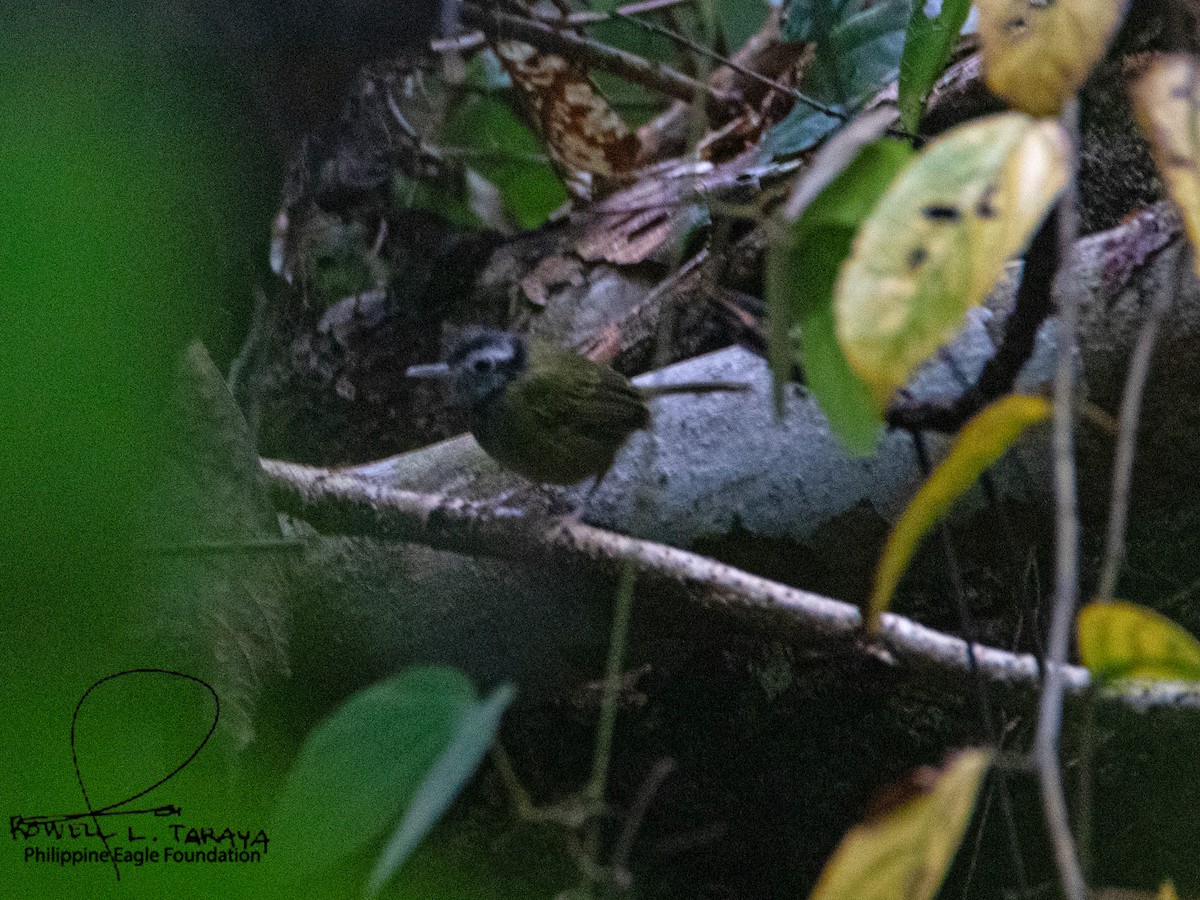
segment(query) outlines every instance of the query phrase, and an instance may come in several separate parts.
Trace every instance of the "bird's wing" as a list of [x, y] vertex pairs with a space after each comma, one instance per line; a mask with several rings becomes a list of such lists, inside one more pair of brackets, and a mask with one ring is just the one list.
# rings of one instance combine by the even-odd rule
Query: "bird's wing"
[[622, 444], [630, 433], [648, 424], [648, 412], [643, 398], [625, 378], [607, 366], [599, 365], [577, 356], [535, 347], [534, 354], [555, 353], [553, 360], [534, 359], [523, 377], [521, 387], [527, 401], [527, 409], [536, 410], [546, 426], [565, 437], [569, 434], [605, 443]]

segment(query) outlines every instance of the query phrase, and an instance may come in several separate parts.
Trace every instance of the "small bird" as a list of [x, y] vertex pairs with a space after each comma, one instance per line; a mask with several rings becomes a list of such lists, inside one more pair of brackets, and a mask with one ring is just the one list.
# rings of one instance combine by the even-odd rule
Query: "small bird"
[[601, 481], [618, 453], [634, 432], [650, 425], [649, 398], [670, 394], [749, 390], [748, 384], [723, 382], [691, 383], [638, 387], [610, 367], [505, 331], [472, 326], [451, 346], [445, 362], [408, 368], [409, 377], [447, 377], [450, 381], [455, 403], [469, 411], [471, 432], [485, 451], [503, 465], [535, 482], [570, 486], [592, 476]]

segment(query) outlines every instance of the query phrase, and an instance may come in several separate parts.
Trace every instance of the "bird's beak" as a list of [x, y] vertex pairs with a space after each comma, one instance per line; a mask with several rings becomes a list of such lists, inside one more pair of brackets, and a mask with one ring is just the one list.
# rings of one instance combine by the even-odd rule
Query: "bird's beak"
[[411, 366], [405, 371], [405, 376], [411, 378], [444, 378], [448, 376], [450, 371], [447, 363], [443, 362]]

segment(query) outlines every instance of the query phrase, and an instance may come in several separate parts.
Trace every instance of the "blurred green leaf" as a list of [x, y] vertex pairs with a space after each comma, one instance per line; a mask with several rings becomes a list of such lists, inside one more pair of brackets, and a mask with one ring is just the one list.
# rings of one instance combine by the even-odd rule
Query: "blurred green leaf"
[[[193, 44], [179, 54], [180, 34], [155, 5], [99, 2], [77, 5], [8, 3], [0, 19], [0, 173], [4, 210], [0, 220], [0, 332], [5, 334], [0, 392], [0, 478], [4, 498], [0, 520], [0, 609], [8, 625], [0, 639], [0, 659], [5, 660], [5, 714], [0, 725], [0, 778], [11, 814], [77, 810], [83, 802], [71, 771], [67, 734], [72, 707], [98, 678], [141, 664], [179, 665], [181, 648], [153, 644], [164, 586], [143, 548], [151, 533], [147, 516], [172, 425], [172, 389], [182, 349], [200, 332], [224, 348], [241, 344], [230, 316], [249, 304], [252, 264], [265, 248], [265, 225], [278, 195], [278, 180], [265, 192], [256, 177], [269, 163], [210, 49]], [[179, 742], [204, 714], [191, 699], [171, 696], [151, 706], [155, 719], [97, 716], [80, 763], [94, 794], [110, 801], [137, 773], [170, 771]], [[149, 874], [141, 891], [103, 865], [71, 868], [23, 864], [20, 851], [0, 854], [0, 883], [24, 898], [182, 896], [181, 881], [197, 897], [225, 873], [166, 869]], [[206, 821], [223, 821], [228, 770], [222, 766], [225, 729], [169, 787], [169, 800], [202, 812], [190, 799], [203, 795]]]
[[916, 0], [908, 25], [899, 76], [899, 104], [901, 125], [910, 132], [916, 132], [924, 103], [930, 91], [944, 69], [953, 51], [970, 10], [970, 0], [941, 0], [941, 7], [935, 16], [927, 17], [925, 0]]
[[393, 178], [391, 188], [392, 199], [399, 207], [425, 210], [437, 214], [455, 225], [470, 229], [482, 227], [479, 218], [472, 210], [469, 199], [469, 187], [465, 177], [454, 183], [448, 179], [438, 183], [415, 179], [398, 171]]
[[815, 41], [828, 34], [832, 23], [845, 14], [846, 7], [854, 0], [792, 0], [787, 6], [781, 29], [782, 39], [787, 42], [800, 41]]
[[315, 298], [319, 305], [329, 305], [349, 296], [375, 289], [386, 283], [388, 275], [388, 265], [380, 256], [366, 253], [367, 241], [366, 228], [361, 222], [347, 221], [340, 217], [316, 211], [306, 225], [308, 246], [303, 258], [311, 298]]
[[833, 290], [843, 260], [848, 256], [856, 232], [901, 168], [914, 156], [906, 143], [885, 138], [862, 149], [844, 171], [819, 194], [789, 230], [784, 240], [770, 249], [767, 264], [767, 294], [772, 367], [778, 384], [787, 379], [796, 356], [796, 331], [798, 327], [806, 383], [828, 417], [833, 430], [852, 452], [865, 456], [874, 450], [882, 419], [872, 403], [868, 389], [849, 366], [835, 337], [832, 307]]
[[368, 883], [368, 894], [376, 894], [404, 863], [422, 839], [444, 814], [465, 783], [473, 775], [493, 741], [503, 715], [516, 693], [512, 685], [502, 685], [486, 700], [468, 707], [461, 715], [456, 733], [425, 777], [412, 799], [400, 823], [380, 857]]
[[465, 162], [498, 188], [510, 213], [522, 228], [532, 228], [542, 224], [549, 214], [565, 202], [567, 195], [545, 154], [545, 149], [537, 137], [516, 118], [508, 106], [491, 97], [472, 96], [454, 110], [446, 124], [442, 137], [442, 144], [462, 153]]
[[511, 78], [504, 69], [494, 51], [489, 48], [485, 48], [473, 56], [467, 64], [466, 83], [470, 86], [485, 92], [510, 89], [512, 85]]
[[311, 867], [338, 862], [381, 835], [410, 804], [442, 754], [452, 745], [463, 719], [476, 704], [475, 691], [463, 674], [447, 668], [416, 668], [359, 692], [311, 732], [290, 772], [274, 816], [280, 854], [298, 875]]
[[734, 52], [743, 46], [747, 39], [760, 29], [766, 19], [770, 6], [766, 0], [721, 0], [712, 3], [720, 31], [730, 52]]
[[[789, 8], [784, 28], [785, 40], [813, 40], [817, 54], [799, 88], [815, 100], [849, 115], [898, 74], [911, 7], [910, 0], [797, 0]], [[842, 119], [817, 111], [799, 100], [790, 113], [766, 134], [764, 150], [776, 157], [797, 154], [812, 147], [842, 123]]]

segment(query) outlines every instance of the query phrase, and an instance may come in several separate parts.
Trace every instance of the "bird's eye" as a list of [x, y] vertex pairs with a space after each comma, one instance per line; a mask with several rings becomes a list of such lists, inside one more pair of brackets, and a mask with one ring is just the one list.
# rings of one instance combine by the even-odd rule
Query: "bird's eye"
[[494, 365], [492, 360], [488, 359], [479, 359], [474, 362], [473, 368], [476, 373], [486, 373], [491, 371]]

